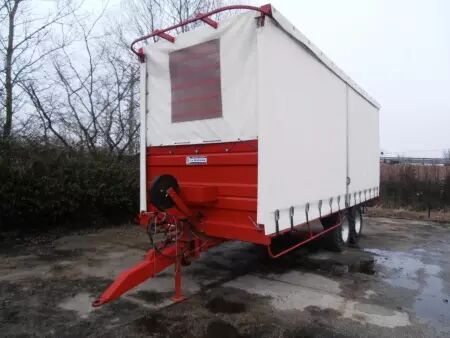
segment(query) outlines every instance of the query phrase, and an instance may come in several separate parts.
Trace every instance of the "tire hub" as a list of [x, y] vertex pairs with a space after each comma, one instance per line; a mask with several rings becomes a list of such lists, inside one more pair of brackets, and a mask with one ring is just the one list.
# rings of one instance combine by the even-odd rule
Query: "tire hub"
[[342, 241], [345, 243], [347, 243], [349, 239], [350, 229], [349, 223], [347, 218], [345, 218], [342, 222], [341, 229], [341, 233]]
[[358, 233], [358, 236], [361, 232], [361, 216], [359, 212], [356, 213], [355, 222], [355, 231], [357, 235]]

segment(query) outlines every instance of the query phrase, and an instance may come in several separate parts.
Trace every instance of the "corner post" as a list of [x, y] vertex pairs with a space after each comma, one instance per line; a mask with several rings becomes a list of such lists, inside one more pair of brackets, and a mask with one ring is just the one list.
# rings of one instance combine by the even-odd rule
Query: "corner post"
[[147, 65], [145, 55], [143, 48], [140, 48], [139, 51], [140, 73], [140, 211], [143, 212], [147, 211], [147, 172], [146, 163], [147, 141]]

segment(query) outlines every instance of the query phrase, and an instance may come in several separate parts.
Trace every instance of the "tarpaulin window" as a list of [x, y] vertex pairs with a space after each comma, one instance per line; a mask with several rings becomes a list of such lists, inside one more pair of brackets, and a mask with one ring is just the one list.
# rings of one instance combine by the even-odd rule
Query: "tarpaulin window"
[[207, 42], [172, 52], [169, 56], [169, 61], [171, 85], [171, 118], [172, 122], [180, 122], [215, 118], [222, 117], [221, 87], [220, 64], [220, 40], [216, 39]]

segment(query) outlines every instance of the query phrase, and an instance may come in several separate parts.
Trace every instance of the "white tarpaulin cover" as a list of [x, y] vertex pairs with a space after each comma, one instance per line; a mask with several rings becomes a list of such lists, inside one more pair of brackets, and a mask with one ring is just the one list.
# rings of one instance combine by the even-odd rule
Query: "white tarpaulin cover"
[[[169, 145], [185, 143], [222, 142], [231, 141], [257, 139], [257, 129], [256, 84], [257, 83], [256, 36], [257, 29], [254, 12], [236, 16], [220, 24], [217, 30], [207, 26], [200, 27], [176, 37], [176, 42], [161, 41], [146, 48], [148, 76], [147, 88], [148, 92], [147, 145]], [[203, 43], [215, 39], [220, 39], [220, 60], [222, 117], [192, 121], [171, 123], [171, 89], [169, 65], [169, 56], [171, 52]]]
[[[175, 43], [161, 41], [146, 48], [148, 77], [147, 82], [147, 146], [233, 141], [258, 139], [258, 193], [257, 222], [265, 225], [266, 235], [276, 232], [275, 214], [279, 212], [279, 231], [290, 227], [290, 207], [294, 208], [294, 225], [325, 215], [349, 205], [353, 205], [377, 196], [379, 183], [378, 104], [338, 68], [286, 19], [273, 8], [273, 19], [267, 17], [263, 27], [258, 27], [255, 17], [260, 13], [246, 12], [220, 23], [218, 29], [205, 26], [177, 36]], [[214, 111], [207, 113], [214, 117], [195, 120], [186, 117], [186, 106], [174, 117], [174, 106], [177, 102], [172, 96], [175, 81], [181, 81], [178, 73], [174, 78], [173, 51], [187, 50], [186, 55], [192, 55], [190, 47], [210, 44], [209, 57], [215, 53], [215, 48], [220, 49], [220, 69], [213, 70], [221, 79], [212, 86], [220, 86], [220, 98], [214, 97], [208, 105]], [[177, 95], [194, 108], [195, 104], [182, 89]], [[178, 82], [175, 88], [184, 88]], [[184, 59], [180, 53], [177, 58]]]

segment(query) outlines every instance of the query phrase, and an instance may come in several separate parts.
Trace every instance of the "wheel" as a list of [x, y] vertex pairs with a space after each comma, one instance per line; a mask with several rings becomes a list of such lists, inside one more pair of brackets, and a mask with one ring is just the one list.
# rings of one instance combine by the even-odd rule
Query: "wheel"
[[153, 178], [155, 179], [152, 181], [149, 193], [150, 193], [150, 199], [153, 205], [160, 210], [164, 211], [173, 207], [174, 203], [170, 197], [168, 196], [167, 191], [169, 188], [173, 188], [178, 195], [180, 192], [180, 188], [176, 179], [174, 176], [166, 174]]
[[362, 207], [356, 206], [351, 209], [349, 213], [350, 225], [350, 242], [355, 245], [358, 241], [360, 236], [361, 236], [363, 225], [363, 220], [362, 215], [361, 208]]
[[341, 221], [341, 225], [328, 233], [324, 235], [323, 241], [324, 245], [329, 251], [342, 252], [349, 243], [350, 237], [350, 224], [349, 219], [346, 212], [342, 212], [341, 214], [336, 214], [337, 216], [328, 217], [322, 220], [322, 224], [325, 229], [329, 228]]

